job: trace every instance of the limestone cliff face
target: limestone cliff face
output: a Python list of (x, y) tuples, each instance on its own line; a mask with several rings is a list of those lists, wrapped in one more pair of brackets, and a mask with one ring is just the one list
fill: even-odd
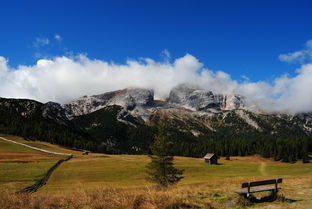
[(245, 104), (244, 98), (238, 95), (234, 95), (214, 94), (213, 92), (201, 89), (195, 88), (190, 87), (186, 85), (181, 85), (171, 90), (168, 100), (169, 104), (175, 107), (183, 107), (194, 111), (217, 112), (227, 110), (231, 110), (244, 108)]
[(194, 111), (198, 111), (212, 113), (245, 108), (245, 102), (243, 97), (238, 95), (232, 95), (214, 94), (213, 92), (188, 86), (184, 84), (172, 89), (167, 100), (160, 103), (154, 100), (154, 90), (138, 88), (132, 88), (110, 92), (98, 95), (82, 97), (64, 106), (67, 116), (70, 118), (77, 116), (91, 113), (107, 106), (117, 105), (122, 107), (133, 114), (139, 115), (145, 118), (153, 111), (157, 109), (182, 108)]
[(117, 105), (122, 107), (127, 110), (131, 111), (140, 106), (145, 107), (152, 106), (154, 97), (154, 92), (149, 89), (130, 88), (128, 89), (120, 90), (92, 96), (84, 96), (78, 99), (63, 106), (65, 108), (67, 116), (72, 119), (75, 116), (83, 115), (91, 113), (107, 106)]

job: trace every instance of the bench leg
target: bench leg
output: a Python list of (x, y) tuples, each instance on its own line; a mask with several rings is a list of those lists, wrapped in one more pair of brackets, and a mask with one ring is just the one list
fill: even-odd
[(278, 190), (273, 190), (271, 194), (272, 200), (276, 200), (277, 198), (277, 196)]
[(246, 199), (250, 200), (254, 197), (249, 193), (244, 193), (246, 194), (241, 194), (240, 196), (245, 198)]

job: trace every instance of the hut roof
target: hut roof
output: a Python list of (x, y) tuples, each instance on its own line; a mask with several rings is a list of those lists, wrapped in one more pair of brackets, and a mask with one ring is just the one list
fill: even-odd
[(207, 153), (204, 157), (204, 159), (210, 159), (216, 154), (212, 153)]

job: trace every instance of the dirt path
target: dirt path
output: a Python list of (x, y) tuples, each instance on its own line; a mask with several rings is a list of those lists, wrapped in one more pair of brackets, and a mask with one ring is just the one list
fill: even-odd
[(32, 185), (25, 188), (19, 191), (21, 193), (30, 193), (35, 192), (40, 188), (46, 184), (52, 174), (55, 170), (57, 168), (64, 162), (65, 162), (71, 159), (74, 156), (71, 154), (54, 152), (43, 149), (42, 149), (25, 144), (21, 143), (11, 140), (1, 137), (0, 138), (1, 139), (5, 141), (23, 146), (27, 147), (28, 148), (46, 153), (51, 154), (64, 156), (68, 156), (67, 157), (66, 159), (62, 159), (58, 161), (44, 174), (42, 178)]
[(259, 165), (259, 170), (261, 174), (261, 175), (266, 176), (267, 176), (266, 169), (266, 162), (261, 162), (260, 167)]
[(70, 157), (69, 155), (66, 159), (62, 159), (60, 160), (56, 163), (45, 173), (43, 177), (34, 184), (23, 189), (18, 192), (20, 193), (32, 193), (37, 191), (37, 190), (45, 185), (54, 171), (63, 163), (71, 159), (72, 158), (72, 154)]
[(43, 152), (56, 155), (69, 156), (71, 156), (71, 154), (63, 153), (54, 152), (42, 149), (35, 147), (25, 144), (21, 143), (11, 140), (1, 137), (0, 138), (1, 139), (5, 141), (17, 144), (23, 146), (28, 147), (28, 148)]

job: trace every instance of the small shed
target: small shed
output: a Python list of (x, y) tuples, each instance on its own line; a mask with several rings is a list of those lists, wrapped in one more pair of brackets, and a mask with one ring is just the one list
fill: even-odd
[(205, 163), (210, 164), (217, 164), (217, 156), (213, 153), (207, 153), (204, 157), (204, 159)]

